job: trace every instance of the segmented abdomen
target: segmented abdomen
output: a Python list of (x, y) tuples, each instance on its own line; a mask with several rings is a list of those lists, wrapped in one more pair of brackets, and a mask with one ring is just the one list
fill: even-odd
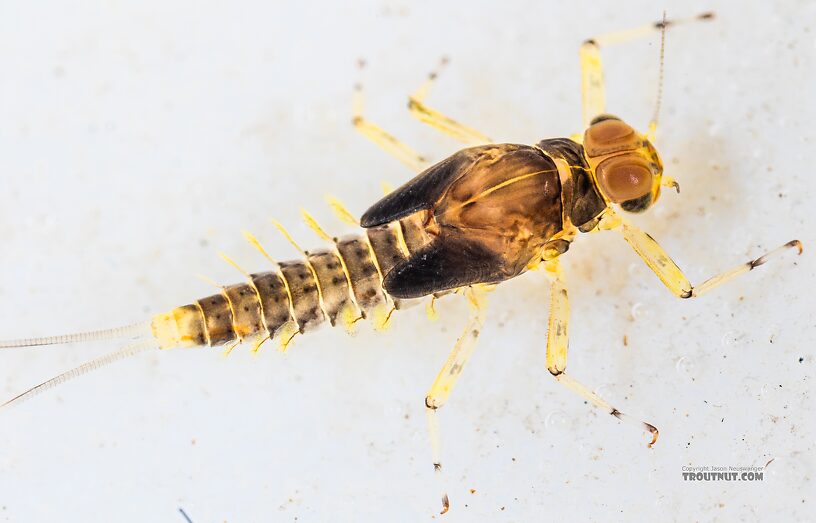
[(306, 253), (305, 259), (280, 263), (279, 270), (251, 274), (248, 282), (224, 287), (220, 293), (177, 308), (153, 318), (152, 329), (162, 348), (186, 346), (216, 346), (248, 340), (260, 341), (287, 333), (306, 332), (328, 321), (332, 326), (340, 322), (348, 325), (362, 318), (387, 315), (400, 304), (383, 290), (382, 279), (392, 267), (429, 242), (430, 238), (422, 226), (422, 212), (398, 221), (365, 230), (365, 235), (345, 237), (336, 241), (333, 249)]

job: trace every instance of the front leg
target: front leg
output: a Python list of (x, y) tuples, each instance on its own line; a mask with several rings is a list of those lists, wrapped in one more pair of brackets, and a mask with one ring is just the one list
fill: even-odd
[[(706, 12), (689, 19), (664, 20), (625, 30), (606, 33), (592, 37), (584, 41), (579, 50), (581, 73), (582, 99), (582, 110), (583, 124), (585, 128), (589, 127), (593, 119), (598, 116), (606, 113), (606, 107), (603, 68), (600, 53), (602, 47), (624, 43), (662, 31), (667, 27), (688, 22), (710, 20), (715, 16), (712, 12)], [(650, 130), (653, 135), (657, 127), (654, 118), (650, 125)]]
[(690, 298), (697, 297), (724, 283), (761, 265), (791, 248), (796, 248), (801, 255), (803, 249), (802, 244), (799, 240), (792, 240), (777, 248), (772, 250), (757, 258), (749, 261), (709, 278), (697, 286), (693, 286), (678, 266), (659, 244), (651, 236), (625, 220), (613, 214), (609, 216), (610, 224), (604, 228), (619, 229), (626, 241), (672, 293), (681, 298)]

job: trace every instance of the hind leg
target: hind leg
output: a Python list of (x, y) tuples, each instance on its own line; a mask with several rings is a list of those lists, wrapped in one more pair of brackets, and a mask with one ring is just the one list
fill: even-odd
[(471, 308), (471, 314), (467, 325), (427, 394), (425, 401), (432, 450), (433, 462), (435, 473), (442, 483), (442, 500), (443, 508), (441, 514), (447, 512), (449, 505), (449, 500), (442, 476), (441, 445), (437, 411), (447, 401), (465, 365), (472, 353), (484, 321), (485, 309), (486, 304), (481, 290), (469, 288), (464, 291)]

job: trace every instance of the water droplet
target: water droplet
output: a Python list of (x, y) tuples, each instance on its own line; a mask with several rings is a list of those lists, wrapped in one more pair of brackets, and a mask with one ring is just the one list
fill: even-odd
[(635, 321), (647, 321), (653, 318), (654, 314), (653, 310), (642, 303), (638, 302), (632, 306), (630, 313), (632, 317)]
[(766, 476), (770, 476), (773, 480), (781, 482), (792, 488), (800, 488), (814, 472), (814, 463), (808, 457), (797, 451), (784, 456), (776, 457), (768, 466), (764, 472)]
[(596, 395), (603, 399), (610, 402), (613, 397), (612, 390), (612, 386), (604, 384), (598, 387), (593, 391)]
[(679, 375), (686, 378), (694, 378), (696, 366), (694, 360), (687, 356), (681, 356), (676, 362), (676, 369)]
[(659, 497), (655, 499), (654, 504), (655, 508), (658, 509), (663, 509), (664, 507), (664, 496), (659, 496)]
[(558, 410), (549, 413), (545, 419), (545, 425), (547, 429), (564, 430), (567, 428), (569, 420), (565, 412)]
[(764, 383), (760, 385), (760, 386), (757, 390), (757, 397), (761, 399), (762, 398), (763, 398), (767, 395), (768, 391), (768, 384)]
[(740, 336), (738, 332), (731, 330), (723, 334), (721, 339), (721, 343), (724, 347), (729, 348), (734, 347), (738, 343)]
[(593, 443), (586, 438), (580, 436), (574, 439), (575, 446), (579, 453), (583, 455), (587, 455), (593, 451), (596, 447)]
[(752, 394), (759, 386), (759, 380), (754, 376), (749, 376), (742, 380), (742, 391), (748, 394)]

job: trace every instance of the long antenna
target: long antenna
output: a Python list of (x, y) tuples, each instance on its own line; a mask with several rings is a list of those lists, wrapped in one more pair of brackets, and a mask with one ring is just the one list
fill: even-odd
[(667, 21), (666, 12), (664, 9), (662, 20), (660, 24), (661, 34), (660, 59), (657, 97), (653, 115), (649, 125), (649, 130), (650, 138), (654, 139), (655, 136), (662, 99), (664, 78), (664, 60), (665, 42), (666, 30), (668, 25)]

